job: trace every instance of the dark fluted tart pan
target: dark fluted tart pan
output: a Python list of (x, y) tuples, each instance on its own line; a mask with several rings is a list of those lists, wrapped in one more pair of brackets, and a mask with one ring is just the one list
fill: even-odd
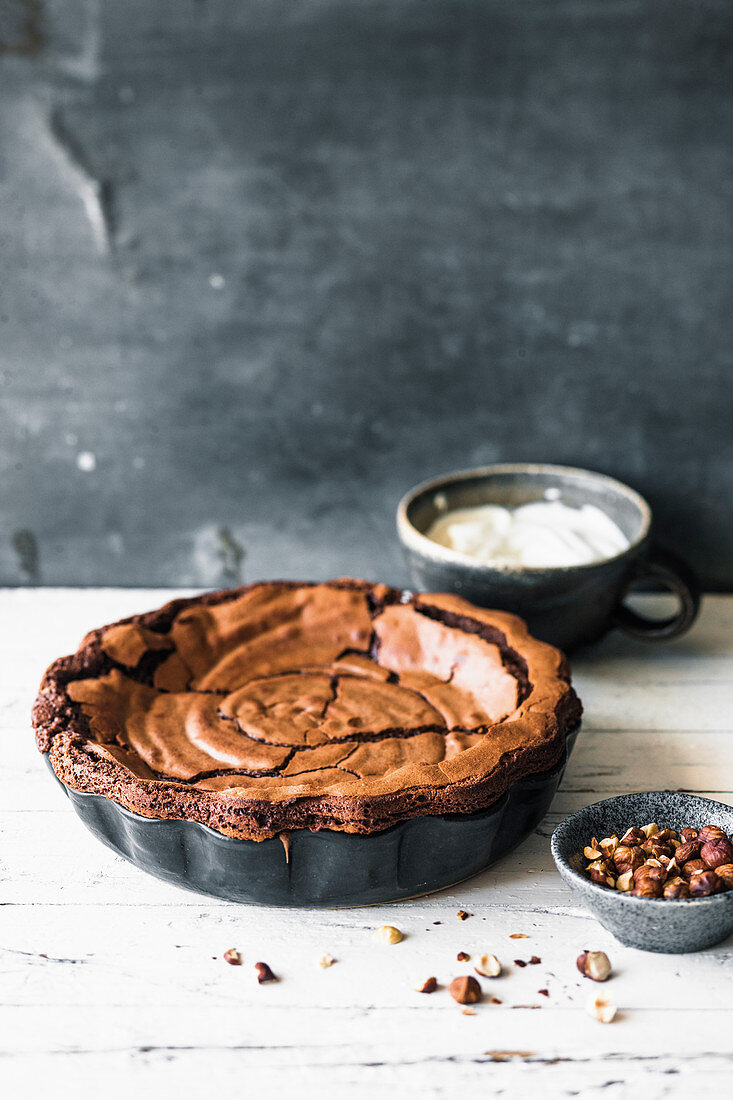
[(59, 781), (81, 820), (100, 841), (143, 871), (182, 888), (235, 902), (279, 906), (331, 907), (368, 905), (412, 898), (443, 889), (480, 873), (520, 844), (546, 815), (560, 782), (577, 735), (577, 729), (567, 735), (566, 747), (558, 764), (544, 772), (515, 781), (498, 801), (483, 811), (468, 815), (451, 814), (410, 818), (370, 837), (328, 830), (291, 832), (285, 844), (279, 837), (257, 842), (227, 837), (201, 824), (189, 821), (145, 818), (103, 796), (75, 791)]

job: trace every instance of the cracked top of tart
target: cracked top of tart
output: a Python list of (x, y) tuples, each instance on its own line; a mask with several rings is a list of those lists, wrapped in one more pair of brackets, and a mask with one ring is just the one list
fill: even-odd
[(522, 621), (506, 613), (486, 611), (450, 595), (409, 596), (386, 586), (343, 580), (320, 584), (270, 582), (172, 603), (159, 610), (91, 632), (74, 656), (58, 660), (47, 672), (33, 713), (37, 739), (59, 777), (73, 789), (102, 794), (145, 816), (192, 819), (232, 836), (258, 840), (295, 828), (325, 828), (369, 834), (412, 815), (481, 810), (499, 797), (516, 778), (551, 767), (562, 754), (566, 732), (578, 724), (580, 710), (562, 654), (529, 636)]

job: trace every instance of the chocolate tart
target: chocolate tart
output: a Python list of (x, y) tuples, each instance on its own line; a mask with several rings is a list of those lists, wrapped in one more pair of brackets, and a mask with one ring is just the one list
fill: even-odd
[(523, 622), (510, 614), (479, 609), (452, 595), (413, 595), (361, 581), (341, 580), (323, 584), (271, 582), (179, 601), (89, 633), (75, 655), (57, 660), (46, 673), (33, 713), (37, 742), (83, 819), (108, 845), (160, 877), (218, 896), (277, 904), (358, 904), (410, 896), (453, 883), (481, 869), (522, 839), (546, 810), (567, 759), (568, 735), (578, 727), (581, 711), (562, 653), (530, 637)]

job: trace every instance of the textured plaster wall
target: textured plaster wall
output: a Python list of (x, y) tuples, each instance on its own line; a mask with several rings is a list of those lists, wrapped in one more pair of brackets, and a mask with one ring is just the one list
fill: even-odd
[(392, 528), (395, 500), (413, 482), (446, 469), (501, 460), (548, 460), (600, 468), (629, 481), (651, 498), (663, 539), (692, 560), (710, 587), (733, 587), (733, 287), (731, 277), (733, 145), (733, 6), (726, 0), (268, 0), (46, 0), (1, 0), (0, 22), (0, 583), (215, 585), (273, 575), (322, 577), (345, 572), (399, 582), (407, 580)]

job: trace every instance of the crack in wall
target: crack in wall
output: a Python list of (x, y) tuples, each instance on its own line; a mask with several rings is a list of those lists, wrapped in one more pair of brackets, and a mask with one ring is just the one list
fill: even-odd
[(28, 583), (33, 586), (38, 585), (41, 579), (38, 544), (34, 533), (27, 529), (18, 529), (12, 535), (12, 545), (17, 557), (19, 569)]
[(82, 145), (68, 126), (60, 108), (54, 108), (49, 116), (48, 127), (54, 146), (75, 178), (77, 192), (82, 202), (92, 230), (93, 239), (100, 254), (109, 255), (114, 251), (116, 226), (115, 205), (115, 188), (111, 180), (96, 173)]

